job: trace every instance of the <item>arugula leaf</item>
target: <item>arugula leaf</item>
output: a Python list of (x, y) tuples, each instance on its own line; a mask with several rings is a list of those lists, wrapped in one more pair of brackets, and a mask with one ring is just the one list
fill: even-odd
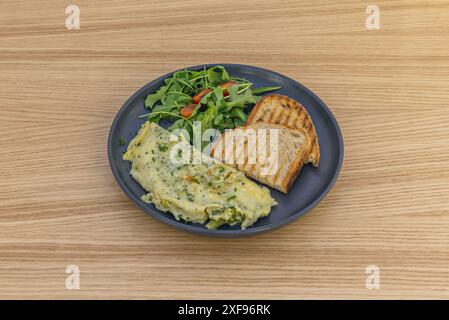
[(178, 115), (179, 113), (179, 108), (175, 105), (176, 106), (170, 105), (158, 105), (152, 110), (154, 111), (150, 113), (148, 117), (148, 120), (152, 122), (158, 122), (163, 119), (175, 119), (179, 117)]
[(216, 103), (216, 105), (219, 105), (223, 103), (224, 101), (223, 89), (219, 86), (217, 86), (213, 91), (213, 99)]
[(236, 127), (243, 126), (246, 122), (246, 120), (242, 120), (238, 118), (237, 118), (233, 120), (234, 127)]
[(215, 66), (210, 68), (206, 71), (207, 73), (207, 77), (208, 81), (216, 85), (228, 81), (232, 80), (231, 79), (224, 67), (220, 66)]
[(147, 96), (145, 100), (145, 107), (151, 110), (156, 102), (162, 99), (170, 87), (171, 84), (173, 80), (171, 78), (169, 81), (165, 81), (166, 85), (163, 86), (153, 94)]
[(247, 118), (246, 114), (239, 108), (234, 108), (230, 113), (230, 115), (236, 119), (239, 119), (243, 121), (244, 122), (246, 122)]
[(272, 86), (270, 87), (260, 87), (252, 90), (254, 95), (260, 94), (265, 92), (277, 90), (281, 88), (281, 86)]
[[(145, 107), (149, 109), (149, 113), (139, 117), (147, 117), (148, 121), (157, 122), (166, 119), (173, 122), (168, 130), (185, 129), (192, 135), (194, 121), (201, 121), (202, 132), (213, 127), (221, 131), (246, 124), (247, 116), (244, 111), (245, 106), (256, 103), (260, 97), (256, 94), (279, 89), (280, 87), (269, 87), (253, 88), (253, 84), (246, 79), (235, 77), (231, 77), (223, 66), (215, 66), (208, 69), (196, 70), (182, 70), (175, 72), (173, 76), (164, 80), (164, 84), (154, 93), (147, 96), (145, 100)], [(181, 109), (185, 106), (192, 103), (192, 97), (207, 88), (211, 91), (203, 96), (198, 106), (188, 118), (183, 118), (180, 114)], [(237, 84), (231, 86), (226, 89), (228, 94), (224, 97), (223, 90), (220, 85), (228, 81), (233, 81)]]
[(220, 124), (223, 120), (223, 113), (222, 115), (221, 113), (217, 115), (214, 120), (214, 125), (220, 125)]
[(171, 132), (172, 131), (176, 129), (183, 129), (188, 131), (190, 136), (191, 134), (191, 123), (189, 123), (189, 121), (185, 119), (178, 119), (168, 128)]
[(261, 97), (255, 96), (253, 95), (252, 90), (248, 88), (247, 90), (242, 93), (239, 94), (237, 90), (236, 86), (232, 86), (228, 89), (229, 97), (230, 97), (226, 103), (225, 101), (225, 105), (227, 109), (227, 111), (231, 111), (233, 107), (239, 107), (243, 109), (246, 104), (252, 104), (256, 103), (259, 99)]
[(203, 132), (208, 129), (213, 128), (214, 120), (218, 114), (218, 109), (216, 105), (213, 101), (209, 101), (207, 110), (204, 112), (204, 116), (201, 120), (201, 131)]
[(192, 102), (192, 98), (188, 95), (178, 91), (171, 91), (166, 94), (164, 101), (163, 99), (163, 104), (166, 105), (180, 106), (188, 104)]

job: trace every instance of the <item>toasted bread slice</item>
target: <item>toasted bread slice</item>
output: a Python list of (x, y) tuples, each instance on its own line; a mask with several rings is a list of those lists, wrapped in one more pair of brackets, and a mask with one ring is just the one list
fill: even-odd
[(211, 155), (216, 158), (239, 169), (252, 178), (281, 191), (287, 193), (300, 171), (310, 152), (311, 145), (311, 141), (304, 128), (296, 129), (291, 129), (284, 125), (258, 122), (254, 124), (231, 130), (225, 131), (212, 146)]
[(297, 129), (304, 128), (311, 141), (311, 149), (305, 163), (311, 163), (316, 167), (318, 166), (320, 159), (320, 151), (318, 139), (314, 125), (306, 109), (297, 101), (286, 96), (275, 94), (272, 95), (264, 96), (254, 107), (248, 118), (247, 123), (249, 125), (259, 122), (268, 123), (283, 124), (290, 128)]

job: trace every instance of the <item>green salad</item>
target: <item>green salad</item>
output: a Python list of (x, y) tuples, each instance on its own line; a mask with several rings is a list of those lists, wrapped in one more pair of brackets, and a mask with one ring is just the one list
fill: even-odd
[(168, 129), (186, 129), (190, 134), (190, 139), (192, 139), (193, 122), (199, 121), (201, 125), (201, 132), (212, 128), (221, 131), (246, 124), (247, 116), (244, 111), (245, 107), (256, 103), (260, 98), (259, 94), (269, 91), (280, 89), (280, 87), (264, 87), (254, 88), (252, 83), (244, 79), (231, 76), (223, 66), (216, 66), (197, 71), (189, 70), (183, 70), (175, 72), (172, 77), (165, 79), (164, 84), (154, 93), (147, 96), (145, 100), (145, 106), (150, 112), (140, 117), (147, 117), (149, 121), (157, 123), (165, 118), (174, 122)]

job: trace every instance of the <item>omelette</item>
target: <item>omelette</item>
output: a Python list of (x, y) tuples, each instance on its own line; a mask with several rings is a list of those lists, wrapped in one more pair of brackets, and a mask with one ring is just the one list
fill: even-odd
[(182, 135), (176, 136), (158, 125), (147, 121), (143, 124), (135, 138), (128, 145), (127, 151), (122, 158), (132, 162), (130, 174), (147, 192), (140, 198), (147, 203), (153, 203), (160, 211), (172, 213), (176, 219), (194, 223), (206, 224), (206, 228), (215, 229), (225, 224), (230, 225), (240, 225), (241, 229), (251, 226), (260, 218), (269, 215), (272, 206), (277, 204), (266, 187), (262, 187), (250, 180), (240, 171), (206, 155), (188, 143)]

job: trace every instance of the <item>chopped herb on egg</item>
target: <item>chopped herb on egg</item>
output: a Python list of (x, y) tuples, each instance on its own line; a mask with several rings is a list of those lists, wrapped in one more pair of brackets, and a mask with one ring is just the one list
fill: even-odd
[(167, 144), (163, 143), (159, 143), (158, 145), (159, 151), (164, 152), (168, 150), (168, 148)]

